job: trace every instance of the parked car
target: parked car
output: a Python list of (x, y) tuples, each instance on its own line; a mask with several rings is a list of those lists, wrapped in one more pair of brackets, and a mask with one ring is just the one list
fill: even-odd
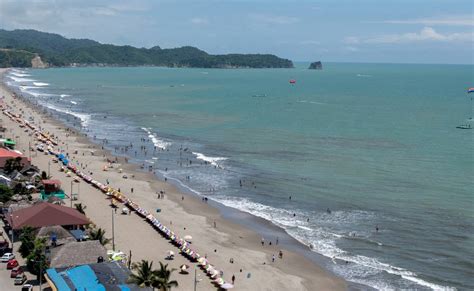
[(25, 284), (24, 286), (23, 284), (21, 291), (31, 291), (33, 290), (33, 286), (30, 284)]
[(14, 280), (14, 285), (22, 285), (25, 281), (26, 283), (27, 278), (25, 274), (23, 273), (24, 274), (17, 275)]
[(18, 267), (14, 269), (12, 269), (10, 276), (10, 278), (16, 278), (16, 276), (24, 273), (23, 267), (19, 266), (21, 267)]
[(16, 259), (12, 259), (8, 261), (7, 266), (7, 270), (13, 269), (19, 266), (19, 264), (17, 260)]
[(11, 253), (5, 253), (0, 259), (1, 262), (8, 262), (10, 260), (15, 258), (15, 255)]
[(0, 247), (0, 256), (2, 256), (7, 253), (11, 253), (12, 251), (12, 249), (11, 248), (7, 246), (8, 247)]

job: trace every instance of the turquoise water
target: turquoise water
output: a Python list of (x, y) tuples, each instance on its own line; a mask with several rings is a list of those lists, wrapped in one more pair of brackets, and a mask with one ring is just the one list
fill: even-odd
[[(16, 71), (6, 81), (34, 100), (57, 111), (98, 139), (106, 138), (117, 153), (129, 155), (144, 165), (199, 194), (272, 221), (297, 239), (334, 261), (326, 267), (349, 280), (378, 288), (440, 289), (446, 287), (472, 290), (473, 250), (473, 131), (455, 129), (457, 125), (467, 122), (472, 110), (465, 90), (474, 85), (473, 66), (448, 65), (326, 64), (323, 71), (307, 71), (305, 63), (294, 69), (235, 70), (148, 68), (74, 68)], [(135, 143), (133, 150), (122, 150), (131, 142)], [(288, 79), (296, 79), (296, 85), (289, 84)], [(146, 148), (135, 153), (139, 144)]]

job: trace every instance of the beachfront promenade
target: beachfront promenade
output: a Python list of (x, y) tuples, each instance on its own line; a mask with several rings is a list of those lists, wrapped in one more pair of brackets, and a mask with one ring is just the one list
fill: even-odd
[[(132, 261), (147, 259), (158, 265), (158, 261), (169, 263), (171, 267), (177, 268), (183, 264), (191, 264), (190, 275), (173, 274), (173, 278), (179, 282), (178, 290), (192, 290), (194, 286), (194, 267), (198, 275), (197, 290), (212, 290), (225, 283), (231, 283), (231, 276), (235, 276), (235, 290), (309, 290), (316, 284), (324, 289), (345, 289), (345, 283), (327, 273), (300, 256), (286, 251), (284, 260), (277, 259), (275, 263), (271, 263), (271, 255), (277, 255), (279, 249), (274, 246), (260, 247), (260, 237), (254, 233), (221, 219), (218, 212), (197, 199), (187, 196), (184, 201), (180, 199), (183, 195), (170, 185), (156, 180), (149, 174), (137, 172), (134, 165), (123, 163), (107, 163), (107, 159), (116, 159), (96, 145), (89, 143), (85, 137), (70, 130), (53, 120), (29, 108), (20, 100), (3, 91), (4, 98), (4, 125), (12, 129), (15, 136), (19, 136), (19, 148), (27, 152), (30, 145), (36, 150), (30, 152), (33, 162), (43, 170), (48, 171), (66, 186), (71, 185), (73, 193), (78, 193), (78, 201), (87, 206), (86, 215), (98, 226), (106, 229), (108, 238), (112, 236), (112, 215), (114, 219), (114, 240), (115, 248), (126, 253), (132, 252)], [(120, 203), (117, 213), (110, 207), (111, 197)], [(165, 261), (169, 249), (178, 254), (173, 261)], [(125, 206), (133, 211), (133, 215), (121, 215), (119, 210)], [(62, 159), (56, 163), (52, 159), (58, 159), (60, 153), (67, 157), (67, 163)], [(165, 199), (157, 199), (156, 192), (165, 191)], [(192, 243), (186, 242), (183, 238), (187, 235), (193, 236)], [(44, 152), (36, 151), (37, 147), (40, 143), (44, 144)], [(32, 116), (34, 121), (30, 123), (24, 118)], [(72, 182), (74, 177), (81, 178), (79, 183)], [(160, 213), (154, 212), (158, 208), (162, 209)], [(36, 131), (36, 137), (29, 134)], [(122, 178), (125, 173), (129, 179)]]

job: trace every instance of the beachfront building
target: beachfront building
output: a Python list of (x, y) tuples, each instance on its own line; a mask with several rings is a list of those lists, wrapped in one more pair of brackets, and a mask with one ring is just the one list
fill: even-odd
[(47, 226), (52, 226), (59, 225), (71, 229), (76, 228), (79, 226), (90, 224), (89, 219), (84, 215), (78, 212), (77, 210), (72, 208), (45, 202), (46, 203), (41, 203), (25, 208), (8, 213), (5, 217), (10, 227), (14, 230), (21, 230), (23, 227), (28, 226), (35, 228), (39, 228)]
[(56, 197), (60, 199), (64, 199), (66, 195), (65, 194), (63, 190), (61, 188), (61, 182), (58, 180), (42, 180), (42, 184), (44, 188), (41, 192), (39, 197), (43, 200), (47, 200), (51, 198), (52, 197)]
[(142, 287), (141, 288), (134, 284), (126, 283), (131, 273), (122, 263), (116, 262), (103, 262), (92, 264), (82, 265), (74, 267), (51, 268), (46, 271), (45, 277), (50, 286), (53, 291), (96, 290), (118, 290), (145, 291), (152, 290), (152, 288)]
[(97, 240), (91, 240), (80, 242), (72, 241), (62, 244), (58, 244), (57, 247), (51, 248), (51, 256), (50, 267), (55, 268), (72, 267), (80, 265), (94, 264), (103, 260), (107, 257), (107, 251), (103, 245)]
[(31, 164), (31, 160), (27, 157), (25, 156), (21, 153), (17, 151), (8, 149), (9, 148), (4, 148), (0, 147), (0, 169), (4, 168), (7, 161), (11, 159), (15, 159), (19, 158), (20, 162), (20, 164), (24, 167), (29, 167)]

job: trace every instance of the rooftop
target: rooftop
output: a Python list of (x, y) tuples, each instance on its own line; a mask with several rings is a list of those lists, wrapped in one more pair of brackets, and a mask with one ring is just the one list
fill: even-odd
[(3, 148), (0, 147), (0, 158), (6, 158), (4, 157), (11, 158), (22, 157), (22, 154), (19, 153), (14, 151)]
[(50, 266), (53, 268), (58, 268), (97, 263), (98, 256), (107, 259), (107, 251), (104, 246), (101, 245), (99, 241), (95, 240), (79, 242), (70, 242), (63, 245), (51, 249), (52, 253)]
[(77, 266), (73, 268), (49, 268), (46, 273), (47, 280), (57, 288), (57, 290), (65, 291), (82, 290), (112, 290), (123, 291), (127, 290), (136, 291), (151, 291), (151, 288), (140, 288), (134, 284), (127, 283), (130, 272), (123, 264), (116, 262), (102, 262), (104, 263), (99, 263)]
[(20, 229), (26, 226), (30, 226), (36, 228), (47, 226), (59, 225), (63, 226), (70, 225), (84, 225), (90, 223), (89, 219), (84, 215), (80, 213), (75, 209), (69, 207), (48, 203), (40, 203), (29, 207), (14, 211), (9, 215), (6, 216), (7, 222), (11, 225), (13, 229)]

